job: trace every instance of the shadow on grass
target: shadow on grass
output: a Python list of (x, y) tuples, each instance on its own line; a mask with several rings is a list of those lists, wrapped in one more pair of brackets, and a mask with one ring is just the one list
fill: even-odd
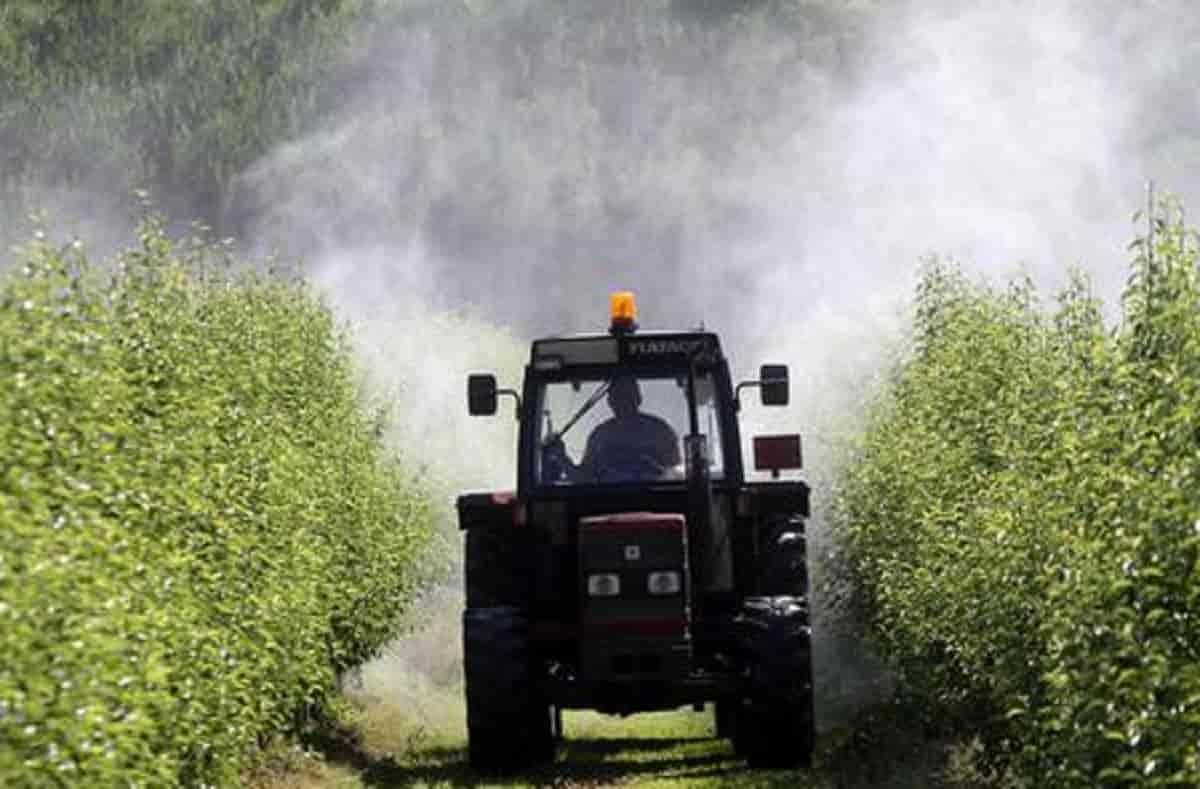
[[(309, 744), (323, 753), (327, 761), (354, 769), (365, 786), (388, 788), (422, 784), (453, 787), (506, 786), (572, 787), (635, 782), (639, 778), (670, 776), (674, 778), (715, 779), (745, 771), (727, 749), (707, 738), (621, 738), (586, 740), (566, 740), (559, 748), (559, 761), (533, 770), (510, 774), (480, 774), (467, 765), (465, 748), (438, 746), (423, 747), (402, 761), (391, 755), (373, 756), (345, 733), (313, 733), (309, 736)], [(682, 752), (697, 746), (701, 752), (693, 754)]]

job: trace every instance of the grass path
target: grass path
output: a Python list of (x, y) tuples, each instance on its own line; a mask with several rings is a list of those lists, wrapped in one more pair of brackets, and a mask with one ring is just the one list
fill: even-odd
[(363, 787), (591, 787), (614, 786), (662, 787), (790, 787), (837, 788), (959, 786), (957, 782), (945, 780), (945, 756), (941, 749), (929, 747), (907, 758), (893, 754), (886, 758), (855, 762), (826, 743), (813, 770), (750, 771), (725, 742), (711, 735), (711, 714), (688, 711), (637, 716), (629, 719), (605, 718), (589, 713), (567, 713), (565, 724), (567, 737), (554, 764), (515, 776), (487, 778), (475, 774), (465, 765), (465, 735), (418, 734), (413, 730), (394, 732), (396, 751), (377, 751), (369, 744), (323, 743), (323, 762), (310, 761), (277, 780), (264, 783), (262, 787), (290, 787), (296, 789), (359, 789)]
[[(565, 737), (555, 762), (537, 770), (506, 778), (484, 778), (471, 771), (466, 764), (466, 737), (457, 616), (430, 617), (415, 633), (392, 644), (386, 655), (364, 667), (345, 692), (353, 711), (348, 728), (341, 736), (308, 743), (308, 755), (295, 747), (278, 746), (263, 770), (249, 782), (256, 789), (324, 789), (492, 787), (812, 787), (816, 789), (921, 789), (992, 789), (996, 784), (980, 780), (962, 744), (926, 742), (909, 727), (892, 722), (875, 725), (872, 733), (845, 726), (868, 693), (860, 685), (871, 682), (871, 670), (860, 666), (840, 672), (831, 669), (854, 663), (854, 647), (823, 640), (818, 651), (818, 680), (818, 751), (814, 770), (751, 771), (733, 753), (728, 742), (715, 738), (711, 708), (697, 714), (690, 709), (620, 718), (589, 712), (567, 712), (564, 716)], [(462, 607), (457, 591), (447, 591), (432, 598), (426, 610), (456, 611)]]
[(761, 771), (748, 769), (733, 753), (729, 743), (714, 736), (711, 709), (698, 713), (690, 709), (620, 718), (588, 712), (569, 712), (564, 715), (565, 739), (554, 764), (508, 777), (480, 777), (466, 765), (466, 732), (459, 692), (422, 684), (423, 680), (403, 673), (391, 662), (391, 681), (380, 688), (378, 676), (367, 679), (362, 689), (349, 693), (357, 713), (345, 736), (311, 742), (308, 757), (295, 750), (281, 751), (260, 779), (253, 781), (254, 789), (364, 789), (368, 787), (415, 787), (426, 789), (457, 787), (812, 787), (816, 789), (872, 789), (876, 787), (975, 787), (980, 783), (948, 779), (948, 762), (954, 759), (954, 748), (919, 741), (905, 731), (866, 747), (845, 729), (823, 732), (819, 741), (816, 767), (812, 770)]

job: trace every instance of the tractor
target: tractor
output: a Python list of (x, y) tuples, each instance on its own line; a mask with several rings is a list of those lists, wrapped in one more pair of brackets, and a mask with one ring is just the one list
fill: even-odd
[(467, 382), (470, 415), (495, 416), (500, 396), (514, 400), (518, 432), (516, 491), (469, 493), (457, 498), (458, 519), (465, 536), (464, 670), (470, 765), (484, 771), (517, 771), (553, 761), (563, 734), (563, 709), (590, 709), (617, 716), (687, 707), (713, 710), (716, 736), (729, 738), (737, 754), (758, 768), (810, 766), (815, 734), (805, 522), (809, 514), (809, 487), (794, 472), (802, 467), (799, 434), (757, 436), (753, 441), (753, 464), (761, 479), (747, 480), (738, 423), (744, 390), (757, 388), (763, 407), (789, 404), (788, 368), (762, 364), (758, 378), (734, 384), (717, 335), (709, 331), (639, 331), (633, 293), (611, 296), (611, 322), (608, 332), (534, 340), (520, 391), (499, 388), (494, 374), (471, 374)]

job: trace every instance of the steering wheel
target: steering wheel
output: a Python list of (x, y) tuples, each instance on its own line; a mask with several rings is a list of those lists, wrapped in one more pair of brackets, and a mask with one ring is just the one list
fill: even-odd
[(542, 479), (547, 482), (558, 482), (563, 480), (567, 477), (572, 466), (561, 438), (557, 438), (541, 447), (541, 454)]

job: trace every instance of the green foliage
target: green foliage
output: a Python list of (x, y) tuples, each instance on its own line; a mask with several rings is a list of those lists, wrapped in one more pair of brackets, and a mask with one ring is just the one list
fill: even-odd
[(1106, 331), (1098, 305), (1079, 278), (1060, 296), (1057, 311), (1047, 314), (1026, 282), (1002, 292), (969, 281), (951, 265), (931, 264), (918, 291), (914, 347), (876, 408), (844, 480), (838, 503), (853, 570), (875, 633), (899, 666), (905, 688), (937, 718), (970, 721), (986, 735), (995, 754), (1011, 756), (1037, 786), (1192, 786), (1200, 766), (1200, 564), (1200, 432), (1200, 290), (1195, 237), (1170, 208), (1154, 218), (1154, 238), (1139, 240), (1120, 330)]
[[(716, 16), (731, 19), (728, 30), (709, 31), (706, 12), (698, 15), (670, 0), (595, 3), (590, 0), (232, 0), (146, 4), (127, 0), (8, 0), (0, 8), (0, 207), (16, 218), (43, 206), (57, 188), (98, 187), (117, 195), (147, 188), (180, 219), (200, 218), (223, 233), (240, 234), (245, 217), (261, 207), (253, 185), (254, 161), (344, 116), (351, 99), (387, 117), (375, 162), (411, 170), (359, 201), (385, 200), (389, 224), (411, 203), (454, 236), (498, 234), (540, 217), (547, 200), (563, 204), (564, 221), (579, 239), (607, 236), (601, 220), (617, 225), (684, 198), (740, 150), (775, 151), (794, 135), (796, 118), (776, 119), (778, 107), (809, 108), (822, 91), (804, 68), (793, 81), (778, 76), (802, 64), (839, 64), (877, 1), (783, 0), (731, 4)], [(362, 144), (356, 135), (350, 147), (315, 157), (317, 188), (337, 191), (343, 204), (345, 184), (328, 176)], [(730, 207), (709, 195), (705, 213), (719, 222), (732, 219)], [(521, 168), (548, 173), (528, 184), (508, 183)], [(631, 105), (623, 81), (636, 79), (646, 101)], [(669, 238), (670, 226), (645, 229)], [(602, 163), (620, 158), (613, 173)], [(479, 228), (467, 235), (456, 222)]]
[(26, 248), (0, 291), (0, 509), (4, 538), (0, 553), (0, 782), (7, 786), (236, 783), (263, 733), (283, 730), (326, 707), (338, 671), (370, 657), (389, 639), (419, 578), (415, 563), (428, 535), (427, 501), (380, 448), (381, 426), (363, 412), (347, 348), (328, 310), (304, 287), (272, 276), (238, 271), (220, 250), (201, 242), (172, 242), (154, 221), (142, 228), (138, 245), (107, 266), (92, 265), (76, 247), (56, 248), (41, 240)]
[(153, 187), (165, 194), (187, 194), (209, 206), (215, 205), (235, 174), (275, 144), (294, 135), (317, 113), (331, 73), (339, 64), (361, 9), (358, 0), (225, 0), (209, 3), (142, 3), (131, 0), (7, 0), (0, 9), (0, 181), (0, 188), (13, 189), (31, 181), (73, 183), (90, 178), (125, 184), (127, 189)]

